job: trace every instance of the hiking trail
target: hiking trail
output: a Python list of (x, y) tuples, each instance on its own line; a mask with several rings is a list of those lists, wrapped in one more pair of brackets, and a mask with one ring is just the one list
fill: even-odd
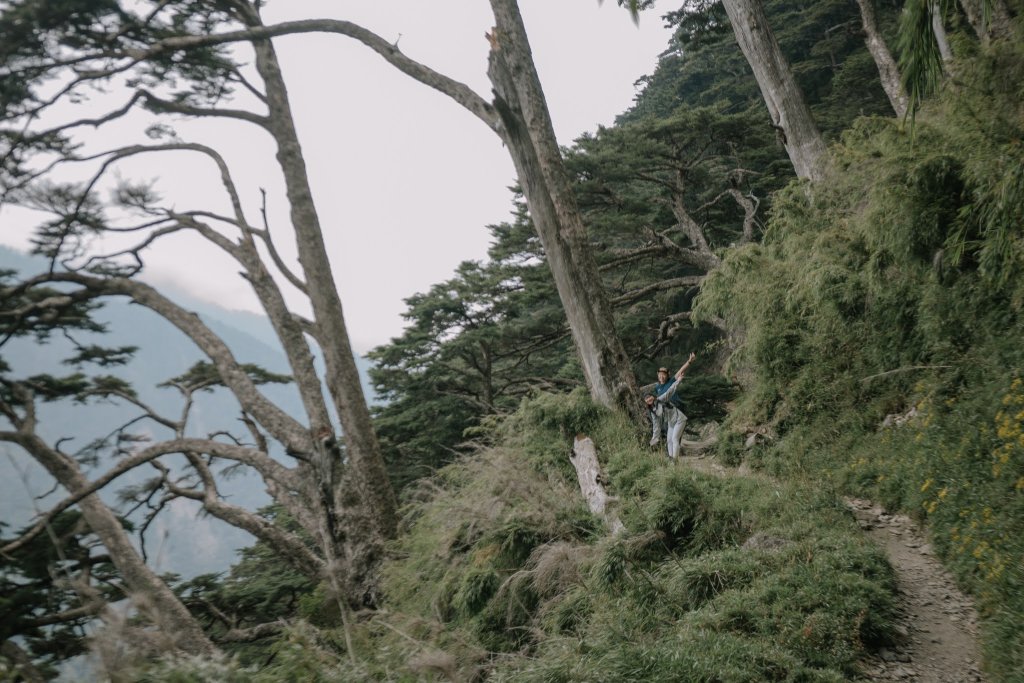
[[(885, 683), (982, 683), (980, 648), (978, 642), (978, 618), (972, 600), (960, 591), (949, 572), (942, 566), (920, 528), (908, 516), (888, 513), (880, 506), (864, 499), (848, 498), (844, 500), (868, 538), (883, 549), (896, 575), (899, 642), (895, 646), (881, 649), (862, 663), (865, 679)], [(683, 456), (679, 462), (702, 472), (725, 476), (735, 474), (757, 476), (744, 464), (737, 469), (725, 467), (712, 459), (700, 456)]]

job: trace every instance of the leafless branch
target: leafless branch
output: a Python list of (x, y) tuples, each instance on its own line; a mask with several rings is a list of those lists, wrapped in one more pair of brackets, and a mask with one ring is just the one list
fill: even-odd
[(645, 231), (655, 240), (662, 244), (665, 248), (678, 256), (679, 260), (690, 265), (709, 271), (718, 265), (720, 261), (710, 250), (706, 252), (681, 246), (669, 237), (668, 233), (673, 230), (679, 229), (685, 232), (686, 228), (680, 222), (659, 233), (649, 226), (645, 226)]
[(202, 490), (181, 488), (168, 480), (165, 485), (172, 494), (201, 502), (204, 511), (236, 527), (246, 531), (275, 548), (307, 576), (319, 578), (324, 562), (312, 552), (300, 539), (244, 508), (227, 503), (218, 496), (212, 474), (200, 456), (190, 453), (185, 453), (203, 481)]
[(139, 101), (143, 97), (142, 93), (136, 92), (125, 105), (102, 116), (94, 118), (81, 118), (26, 136), (25, 141), (30, 142), (49, 136), (61, 133), (76, 127), (90, 126), (96, 129), (109, 122), (120, 118), (127, 114)]
[(239, 364), (226, 344), (194, 314), (186, 311), (146, 284), (135, 280), (115, 277), (101, 278), (88, 276), (78, 273), (51, 273), (30, 278), (19, 285), (20, 290), (50, 282), (65, 282), (79, 285), (95, 296), (108, 295), (125, 296), (157, 313), (188, 336), (209, 358), (217, 369), (221, 378), (232, 391), (247, 413), (251, 415), (279, 441), (287, 447), (300, 452), (311, 452), (312, 446), (308, 431), (293, 418), (264, 396)]
[(265, 435), (260, 430), (253, 420), (250, 419), (248, 415), (243, 412), (239, 419), (243, 422), (253, 437), (257, 450), (267, 453), (269, 449)]
[(257, 114), (244, 110), (197, 107), (162, 99), (147, 91), (141, 89), (139, 93), (146, 99), (147, 106), (156, 112), (165, 113), (175, 113), (197, 117), (212, 117), (229, 118), (247, 121), (266, 129), (268, 120), (267, 116)]
[(304, 294), (308, 294), (307, 285), (288, 268), (281, 258), (276, 248), (272, 239), (267, 213), (267, 194), (265, 188), (260, 188), (261, 198), (262, 198), (260, 210), (263, 222), (263, 230), (259, 231), (254, 229), (251, 230), (252, 234), (259, 236), (266, 246), (271, 257), (274, 263), (278, 269), (292, 285)]
[[(642, 352), (641, 357), (651, 359), (658, 355), (670, 342), (681, 328), (681, 321), (691, 320), (692, 316), (692, 311), (684, 311), (669, 315), (661, 321), (656, 339)], [(650, 389), (645, 386), (641, 391)]]
[[(248, 464), (258, 471), (265, 480), (272, 480), (292, 490), (298, 487), (292, 471), (272, 459), (264, 452), (206, 439), (179, 438), (152, 445), (125, 459), (73, 495), (67, 497), (48, 511), (28, 530), (16, 539), (0, 547), (0, 553), (14, 552), (42, 532), (50, 520), (82, 499), (100, 490), (125, 473), (145, 463), (153, 461), (163, 455), (174, 453), (201, 452)], [(0, 432), (0, 440), (14, 440), (4, 438), (4, 434)]]
[(248, 80), (239, 69), (235, 68), (232, 72), (235, 77), (235, 80), (239, 83), (262, 102), (267, 103), (267, 96)]
[(687, 276), (684, 277), (661, 280), (647, 286), (632, 290), (612, 299), (611, 302), (613, 306), (619, 306), (637, 301), (657, 291), (682, 287), (687, 287), (698, 286), (703, 280), (705, 276)]
[(313, 19), (287, 22), (269, 26), (255, 26), (242, 30), (209, 35), (184, 36), (165, 39), (153, 45), (149, 49), (130, 54), (140, 61), (165, 53), (189, 49), (195, 47), (217, 45), (313, 32), (338, 34), (350, 37), (364, 44), (402, 72), (416, 80), (450, 97), (484, 122), (488, 127), (497, 132), (501, 121), (492, 105), (467, 86), (407, 57), (392, 43), (362, 27), (347, 21), (324, 19)]
[(668, 249), (667, 245), (661, 244), (656, 245), (647, 245), (634, 249), (617, 251), (614, 259), (604, 262), (599, 266), (599, 270), (603, 272), (611, 270), (643, 259), (647, 257), (665, 253)]
[(754, 237), (754, 231), (756, 216), (760, 201), (752, 192), (748, 195), (743, 195), (738, 189), (732, 188), (727, 191), (744, 211), (743, 229), (740, 244), (750, 243)]

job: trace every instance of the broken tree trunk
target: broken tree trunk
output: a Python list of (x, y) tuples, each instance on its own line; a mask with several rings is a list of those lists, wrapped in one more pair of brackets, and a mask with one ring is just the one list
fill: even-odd
[(591, 512), (604, 520), (612, 534), (616, 535), (626, 530), (615, 511), (609, 509), (609, 504), (613, 499), (607, 492), (604, 485), (605, 480), (597, 456), (595, 443), (590, 438), (584, 435), (578, 435), (574, 442), (573, 451), (569, 458), (576, 470), (581, 491)]
[(490, 0), (496, 24), (489, 36), (492, 45), (488, 71), (501, 124), (497, 129), (511, 156), (536, 230), (541, 242), (569, 325), (585, 379), (594, 402), (613, 409), (624, 408), (638, 423), (643, 417), (632, 366), (616, 330), (614, 316), (592, 253), (581, 213), (577, 205), (570, 177), (563, 162), (518, 5), (514, 0)]

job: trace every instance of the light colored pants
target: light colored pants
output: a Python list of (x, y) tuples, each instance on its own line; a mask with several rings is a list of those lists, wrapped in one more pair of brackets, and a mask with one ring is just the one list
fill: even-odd
[(681, 442), (684, 429), (688, 418), (680, 410), (673, 410), (667, 425), (667, 436), (668, 456), (673, 459), (681, 455)]
[(666, 428), (668, 452), (669, 457), (674, 459), (681, 454), (681, 441), (684, 429), (688, 419), (682, 411), (674, 407), (658, 405), (657, 410), (648, 413), (652, 423), (652, 437), (650, 441), (650, 446), (654, 446), (660, 441), (662, 425)]

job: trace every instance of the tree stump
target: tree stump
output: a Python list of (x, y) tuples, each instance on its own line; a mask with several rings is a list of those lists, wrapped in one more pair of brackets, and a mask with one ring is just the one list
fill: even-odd
[(597, 456), (595, 443), (585, 435), (577, 435), (569, 458), (576, 470), (581, 491), (591, 512), (603, 519), (614, 536), (626, 530), (624, 525), (613, 510), (609, 509), (610, 505), (614, 498), (608, 494), (604, 484), (606, 480), (602, 472)]

